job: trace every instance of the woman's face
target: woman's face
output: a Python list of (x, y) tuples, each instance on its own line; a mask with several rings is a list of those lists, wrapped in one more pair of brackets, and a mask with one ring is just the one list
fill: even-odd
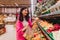
[(24, 9), (22, 12), (23, 16), (26, 16), (28, 13), (28, 9)]

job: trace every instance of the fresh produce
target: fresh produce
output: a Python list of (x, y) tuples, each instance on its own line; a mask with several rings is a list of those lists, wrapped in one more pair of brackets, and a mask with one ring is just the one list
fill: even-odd
[(33, 36), (32, 40), (46, 40), (46, 38), (39, 29), (37, 24), (35, 23), (34, 23), (32, 28), (34, 31), (34, 38)]

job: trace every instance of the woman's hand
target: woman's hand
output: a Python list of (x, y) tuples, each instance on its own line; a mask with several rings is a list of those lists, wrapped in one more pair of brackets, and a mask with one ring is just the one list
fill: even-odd
[(32, 25), (40, 20), (39, 19), (37, 16), (32, 23)]
[(26, 26), (22, 29), (23, 32), (26, 31), (27, 27), (28, 28), (28, 25)]

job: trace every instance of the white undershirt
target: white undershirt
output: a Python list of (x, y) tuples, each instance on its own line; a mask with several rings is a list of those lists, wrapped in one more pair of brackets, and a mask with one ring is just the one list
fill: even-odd
[(22, 21), (24, 28), (27, 24), (28, 26), (28, 23), (25, 19), (24, 17), (23, 23)]

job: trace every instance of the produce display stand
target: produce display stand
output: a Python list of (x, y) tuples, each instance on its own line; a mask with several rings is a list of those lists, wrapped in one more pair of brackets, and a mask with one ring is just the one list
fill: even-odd
[(37, 22), (37, 24), (39, 28), (45, 36), (47, 39), (48, 40), (54, 40), (51, 35), (50, 35), (46, 32), (44, 28), (42, 28), (40, 24)]
[[(51, 13), (45, 14), (38, 16), (40, 19), (45, 20), (46, 22), (49, 22), (52, 23), (53, 27), (54, 27), (54, 24), (60, 24), (60, 10), (57, 10), (53, 12), (50, 12)], [(43, 33), (45, 33), (45, 35), (48, 35), (49, 40), (56, 40), (56, 37), (55, 38), (53, 38), (54, 36), (53, 37), (39, 23), (37, 23), (40, 29), (43, 30)], [(54, 31), (50, 32), (53, 33), (59, 31), (59, 29), (56, 30), (54, 29)], [(55, 26), (58, 27), (58, 26)], [(47, 26), (47, 27), (49, 27)], [(56, 36), (56, 35), (55, 35)]]
[(3, 19), (6, 17), (2, 14), (0, 14), (0, 35), (6, 32), (5, 23)]
[[(60, 0), (43, 0), (43, 4), (42, 2), (38, 2), (36, 7), (37, 7), (35, 11), (35, 13), (39, 19), (41, 21), (37, 22), (37, 24), (39, 28), (48, 40), (59, 40), (60, 38), (59, 39), (60, 35)], [(53, 2), (54, 2), (54, 3), (53, 4)], [(41, 3), (42, 3), (42, 4), (41, 5)], [(58, 35), (57, 36), (57, 34), (58, 34)]]
[[(38, 17), (43, 20), (46, 20), (47, 22), (50, 21), (52, 22), (50, 23), (57, 24), (55, 23), (60, 24), (60, 10), (47, 14), (41, 15)], [(51, 40), (56, 40), (56, 37), (53, 39), (51, 35), (48, 34), (44, 28), (38, 23), (38, 24), (42, 31), (43, 30), (45, 33), (46, 34), (48, 35), (48, 38), (49, 36)], [(56, 31), (52, 31), (55, 32), (59, 31), (59, 29)], [(55, 36), (56, 36), (56, 35), (55, 34)], [(54, 37), (54, 36), (53, 35), (53, 37)]]
[(0, 35), (5, 33), (6, 31), (5, 24), (0, 24)]

